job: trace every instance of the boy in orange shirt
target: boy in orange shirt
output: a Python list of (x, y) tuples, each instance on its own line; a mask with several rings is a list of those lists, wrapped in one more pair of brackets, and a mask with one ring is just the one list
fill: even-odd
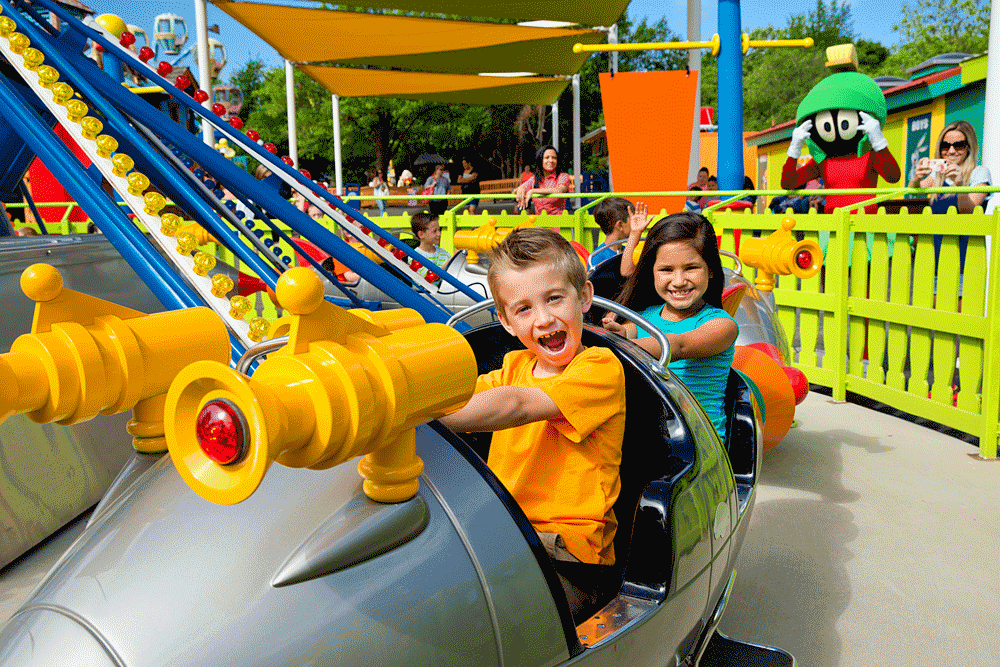
[[(501, 369), (479, 377), (475, 394), (466, 406), (439, 421), (455, 431), (495, 431), (487, 463), (522, 508), (553, 560), (609, 565), (616, 561), (612, 542), (618, 524), (612, 509), (620, 490), (619, 468), (625, 420), (624, 372), (621, 363), (609, 349), (582, 345), (583, 313), (590, 308), (594, 290), (573, 247), (556, 232), (540, 228), (514, 229), (492, 254), (488, 279), (502, 326), (528, 349), (507, 353)], [(560, 575), (574, 613), (590, 601), (582, 591)]]

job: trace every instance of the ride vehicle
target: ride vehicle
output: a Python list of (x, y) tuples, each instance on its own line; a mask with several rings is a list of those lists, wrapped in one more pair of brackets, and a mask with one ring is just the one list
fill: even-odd
[[(82, 133), (96, 126), (45, 91), (23, 55), (0, 49), (40, 101), (74, 137), (147, 232), (139, 235), (128, 219), (54, 142), (38, 119), (10, 103), (13, 131), (63, 171), (73, 198), (82, 203), (168, 312), (150, 315), (68, 289), (51, 265), (34, 265), (21, 284), (36, 304), (31, 333), (17, 338), (0, 365), (0, 417), (27, 413), (36, 423), (81, 424), (92, 417), (133, 411), (128, 429), (138, 450), (89, 518), (87, 527), (0, 631), (0, 665), (350, 664), (610, 664), (724, 663), (738, 647), (741, 658), (789, 664), (785, 653), (736, 645), (715, 633), (754, 502), (762, 451), (751, 382), (732, 373), (729, 395), (730, 438), (723, 444), (691, 395), (665, 369), (667, 346), (660, 361), (597, 329), (587, 329), (585, 343), (609, 345), (626, 367), (628, 402), (616, 566), (598, 579), (603, 607), (586, 619), (572, 619), (550, 565), (523, 514), (474, 451), (484, 443), (455, 436), (433, 420), (470, 396), (476, 375), (514, 342), (492, 324), (461, 335), (438, 320), (441, 311), (193, 137), (114, 82), (103, 87), (97, 66), (59, 55), (47, 34), (26, 21), (18, 27), (116, 132), (117, 148)], [(266, 225), (272, 213), (387, 293), (406, 308), (347, 312), (323, 298), (323, 287), (307, 269), (286, 269), (250, 225)], [(154, 180), (157, 187), (277, 290), (277, 298), (292, 314), (261, 331), (211, 271), (212, 260), (162, 207), (161, 192), (146, 191)], [(208, 121), (326, 208), (341, 206), (248, 138), (206, 114)], [(150, 67), (148, 75), (190, 112), (201, 108)], [(271, 355), (229, 366), (257, 336)], [(116, 44), (68, 19), (65, 24), (115, 54)], [(222, 201), (221, 184), (254, 216), (240, 217)], [(199, 419), (220, 413), (223, 427), (198, 430)], [(287, 283), (301, 279), (301, 294)]]
[[(628, 402), (615, 547), (619, 562), (596, 579), (603, 606), (576, 624), (546, 554), (525, 516), (483, 462), (488, 443), (475, 436), (460, 438), (435, 422), (423, 423), (468, 399), (477, 374), (495, 367), (518, 342), (492, 323), (461, 334), (440, 324), (424, 324), (410, 311), (345, 311), (323, 300), (319, 280), (306, 269), (294, 269), (279, 280), (277, 297), (292, 312), (272, 330), (289, 332), (283, 349), (267, 340), (263, 362), (252, 347), (239, 365), (249, 377), (220, 361), (197, 361), (175, 373), (162, 415), (171, 452), (125, 483), (116, 483), (78, 539), (0, 632), (0, 665), (324, 664), (613, 664), (727, 664), (738, 655), (767, 664), (792, 664), (783, 651), (730, 641), (715, 632), (735, 576), (733, 566), (748, 527), (762, 455), (756, 403), (747, 378), (732, 371), (726, 397), (730, 437), (723, 444), (693, 396), (664, 369), (668, 346), (660, 360), (599, 329), (587, 328), (584, 343), (609, 346), (625, 366)], [(172, 353), (172, 343), (154, 340), (152, 315), (123, 321), (149, 338), (150, 355)], [(46, 412), (57, 399), (22, 395), (3, 410)], [(224, 327), (203, 308), (203, 340), (224, 348)], [(225, 417), (205, 429), (197, 426), (221, 407)], [(606, 300), (600, 304), (650, 326), (626, 309)], [(28, 339), (49, 342), (44, 331)], [(33, 298), (42, 292), (28, 280)]]

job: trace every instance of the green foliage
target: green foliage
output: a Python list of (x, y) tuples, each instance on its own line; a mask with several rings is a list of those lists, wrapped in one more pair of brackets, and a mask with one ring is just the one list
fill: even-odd
[(889, 49), (880, 43), (862, 39), (855, 42), (859, 63), (859, 71), (873, 77), (880, 74), (885, 62), (889, 57), (891, 53)]
[(905, 71), (937, 55), (952, 52), (976, 54), (984, 53), (988, 49), (991, 6), (989, 0), (917, 0), (915, 5), (906, 2), (902, 3), (902, 20), (893, 26), (893, 31), (900, 35), (900, 45), (886, 61), (880, 73), (906, 77)]
[(245, 122), (256, 108), (258, 103), (258, 91), (267, 73), (263, 61), (258, 58), (252, 58), (242, 68), (231, 75), (229, 82), (239, 88), (242, 92), (244, 103), (239, 115)]

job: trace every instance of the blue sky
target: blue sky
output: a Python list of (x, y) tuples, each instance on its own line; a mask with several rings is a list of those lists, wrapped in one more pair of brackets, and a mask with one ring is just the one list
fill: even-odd
[[(209, 25), (219, 24), (221, 32), (218, 38), (227, 46), (228, 62), (220, 77), (226, 81), (250, 59), (259, 58), (272, 67), (282, 66), (282, 60), (272, 48), (255, 35), (210, 3), (207, 8)], [(194, 4), (192, 0), (84, 0), (98, 13), (109, 12), (119, 14), (127, 23), (143, 27), (152, 39), (154, 16), (163, 13), (173, 13), (184, 17), (193, 36), (194, 26)], [(880, 42), (889, 47), (898, 39), (890, 29), (901, 17), (900, 4), (881, 0), (855, 0), (851, 3), (854, 28), (859, 37)], [(804, 14), (815, 8), (816, 0), (787, 0), (777, 3), (772, 0), (743, 0), (740, 5), (744, 31), (769, 25), (777, 27), (785, 25), (792, 14)], [(629, 7), (629, 15), (633, 18), (645, 17), (651, 23), (665, 16), (670, 28), (686, 38), (687, 26), (687, 0), (633, 0)], [(702, 39), (709, 39), (717, 30), (717, 3), (710, 0), (702, 2), (701, 23)]]

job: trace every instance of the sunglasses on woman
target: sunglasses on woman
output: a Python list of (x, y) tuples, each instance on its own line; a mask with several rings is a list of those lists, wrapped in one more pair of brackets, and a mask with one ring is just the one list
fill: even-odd
[(948, 150), (953, 147), (957, 150), (964, 150), (969, 148), (969, 144), (967, 140), (963, 139), (955, 142), (941, 141), (940, 147), (942, 153)]

